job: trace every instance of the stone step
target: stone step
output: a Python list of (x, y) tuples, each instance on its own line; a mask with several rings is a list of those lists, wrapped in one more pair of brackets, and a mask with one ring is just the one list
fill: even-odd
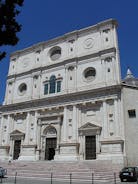
[(44, 161), (46, 162), (27, 162), (17, 161), (13, 161), (9, 164), (8, 162), (0, 162), (0, 166), (2, 166), (7, 169), (8, 173), (8, 177), (14, 177), (16, 172), (17, 172), (17, 177), (26, 178), (32, 178), (45, 180), (46, 179), (50, 179), (51, 177), (51, 173), (53, 174), (53, 178), (56, 179), (68, 180), (70, 176), (70, 172), (72, 174), (72, 178), (75, 180), (79, 180), (83, 181), (84, 180), (91, 181), (92, 179), (92, 173), (94, 173), (94, 180), (98, 182), (99, 181), (104, 181), (104, 182), (108, 181), (113, 181), (114, 179), (114, 172), (116, 172), (116, 180), (119, 181), (119, 177), (120, 165), (111, 164), (105, 162), (101, 166), (101, 163), (95, 162), (68, 162), (53, 162), (55, 161), (50, 162)]

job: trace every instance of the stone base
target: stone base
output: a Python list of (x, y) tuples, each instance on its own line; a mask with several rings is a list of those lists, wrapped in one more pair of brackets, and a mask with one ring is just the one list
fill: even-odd
[(71, 155), (73, 156), (69, 155), (55, 155), (54, 160), (57, 161), (78, 161), (79, 160), (79, 156), (75, 156)]
[(106, 160), (110, 161), (114, 164), (120, 164), (124, 165), (124, 158), (122, 154), (100, 154), (97, 156), (97, 160)]
[(21, 156), (17, 159), (19, 160), (23, 161), (21, 160), (26, 161), (36, 161), (36, 156)]
[(0, 146), (0, 160), (9, 160), (9, 146)]
[(34, 161), (36, 161), (36, 145), (22, 145), (22, 149), (19, 157), (18, 160)]
[(59, 149), (57, 151), (56, 149), (56, 154), (54, 158), (55, 161), (75, 161), (79, 160), (78, 152), (79, 144), (77, 143), (63, 143), (59, 145)]
[(102, 140), (101, 143), (101, 153), (97, 155), (97, 159), (102, 160), (112, 160), (110, 161), (114, 164), (124, 164), (124, 156), (122, 150), (124, 145), (124, 141), (119, 138), (116, 138), (112, 140)]

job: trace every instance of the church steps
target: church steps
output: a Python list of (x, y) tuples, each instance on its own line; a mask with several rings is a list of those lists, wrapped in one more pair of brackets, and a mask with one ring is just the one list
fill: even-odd
[(10, 163), (4, 162), (0, 162), (0, 165), (7, 169), (8, 173), (8, 177), (14, 177), (16, 172), (17, 172), (17, 177), (25, 178), (29, 178), (33, 177), (33, 178), (45, 180), (46, 179), (50, 179), (51, 175), (52, 172), (53, 176), (53, 179), (57, 179), (68, 180), (70, 176), (70, 172), (72, 175), (72, 179), (75, 180), (86, 180), (90, 181), (92, 177), (92, 173), (94, 173), (94, 180), (97, 181), (109, 181), (109, 180), (113, 181), (114, 177), (114, 172), (116, 172), (117, 181), (118, 179), (119, 181), (118, 174), (120, 170), (120, 166), (119, 165), (103, 163), (102, 165), (97, 162), (77, 162), (78, 163), (72, 162), (68, 162), (64, 163), (58, 162), (31, 162), (27, 162), (13, 161)]

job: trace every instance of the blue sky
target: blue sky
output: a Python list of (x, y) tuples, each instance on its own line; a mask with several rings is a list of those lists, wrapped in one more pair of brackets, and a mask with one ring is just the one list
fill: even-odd
[(7, 52), (7, 57), (0, 62), (0, 103), (2, 103), (4, 99), (5, 91), (6, 79), (8, 71), (9, 61), (9, 55), (13, 52), (27, 47), (42, 41), (48, 40), (64, 34), (71, 31), (93, 25), (101, 21), (111, 18), (113, 18), (117, 20), (119, 24), (118, 29), (118, 34), (120, 54), (121, 68), (122, 77), (123, 79), (126, 73), (127, 68), (129, 66), (135, 77), (138, 77), (138, 14), (138, 0), (75, 0), (25, 0), (24, 5), (21, 9), (21, 12), (17, 19), (22, 25), (22, 29), (20, 33), (18, 33), (20, 40), (16, 46), (12, 47), (9, 46), (5, 48)]

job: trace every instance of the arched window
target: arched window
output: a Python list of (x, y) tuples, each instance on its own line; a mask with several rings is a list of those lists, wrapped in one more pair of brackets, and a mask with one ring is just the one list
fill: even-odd
[(55, 75), (52, 75), (50, 78), (50, 80), (45, 81), (44, 86), (44, 95), (48, 94), (57, 93), (61, 91), (61, 86), (62, 78), (58, 78), (56, 79)]

